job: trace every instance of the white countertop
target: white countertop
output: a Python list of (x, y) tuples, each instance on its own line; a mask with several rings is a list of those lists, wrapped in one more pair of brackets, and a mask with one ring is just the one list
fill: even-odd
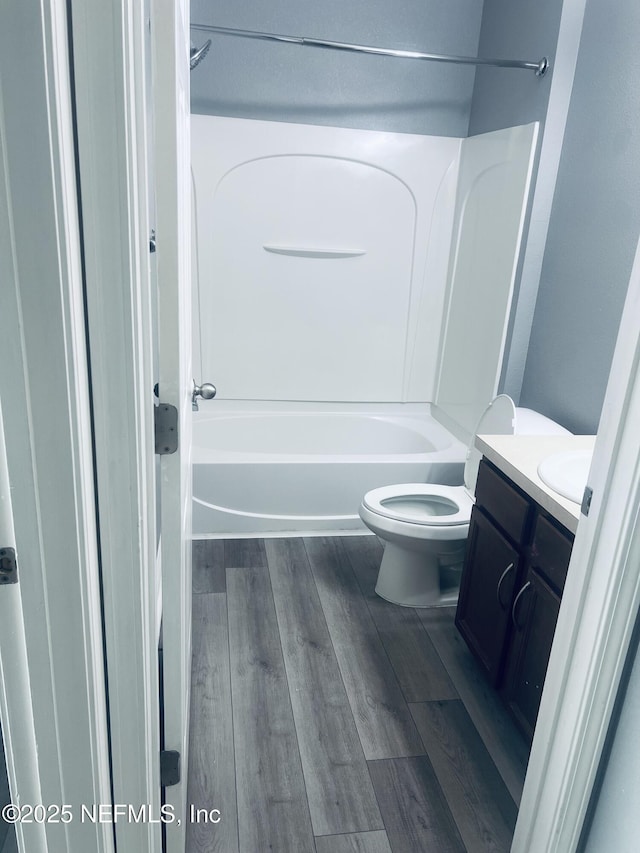
[(542, 482), (537, 473), (538, 464), (548, 455), (565, 450), (593, 449), (596, 436), (554, 435), (484, 435), (476, 437), (475, 445), (483, 454), (489, 460), (534, 500), (569, 530), (575, 533), (580, 515), (580, 505), (561, 496)]

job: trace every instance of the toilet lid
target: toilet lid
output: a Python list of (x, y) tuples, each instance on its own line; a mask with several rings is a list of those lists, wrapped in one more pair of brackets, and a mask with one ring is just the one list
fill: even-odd
[(365, 495), (363, 505), (377, 514), (403, 522), (443, 526), (461, 525), (469, 522), (473, 503), (462, 487), (420, 483), (410, 483), (383, 487), (373, 490)]
[(516, 407), (512, 399), (506, 393), (495, 397), (489, 404), (480, 417), (468, 448), (464, 472), (464, 484), (470, 495), (474, 496), (480, 461), (483, 454), (475, 447), (475, 439), (477, 435), (513, 435), (515, 430)]

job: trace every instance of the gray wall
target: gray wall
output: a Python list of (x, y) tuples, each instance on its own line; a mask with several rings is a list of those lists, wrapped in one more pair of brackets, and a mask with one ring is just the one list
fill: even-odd
[[(553, 65), (562, 9), (562, 0), (539, 0), (533, 4), (530, 0), (485, 0), (478, 52), (478, 56), (488, 58), (522, 59), (536, 62), (545, 55)], [(539, 79), (532, 72), (515, 70), (507, 72), (492, 67), (479, 67), (476, 73), (469, 127), (469, 136), (545, 119), (551, 82), (551, 73)]]
[[(192, 40), (198, 45), (211, 36), (213, 43), (208, 56), (191, 74), (192, 111), (196, 113), (461, 137), (467, 135), (475, 71), (470, 67), (361, 55), (217, 35), (192, 30)], [(192, 0), (191, 15), (192, 22), (380, 46), (473, 56), (477, 54), (483, 0), (326, 0), (317, 3), (282, 0), (260, 3), (238, 0)]]
[(597, 429), (614, 347), (640, 229), (640, 54), (637, 47), (640, 34), (640, 4), (635, 0), (620, 0), (613, 6), (609, 0), (588, 0), (573, 92), (570, 106), (525, 371), (520, 404), (535, 408), (578, 433), (594, 433)]

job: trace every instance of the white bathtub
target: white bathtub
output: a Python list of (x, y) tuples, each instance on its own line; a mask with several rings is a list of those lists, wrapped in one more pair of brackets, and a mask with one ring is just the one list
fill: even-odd
[(194, 415), (193, 480), (193, 537), (329, 534), (366, 531), (357, 513), (364, 492), (383, 485), (405, 482), (461, 483), (466, 447), (430, 416), (427, 405), (387, 405), (365, 408), (347, 404), (339, 408), (334, 405), (241, 404), (213, 400)]

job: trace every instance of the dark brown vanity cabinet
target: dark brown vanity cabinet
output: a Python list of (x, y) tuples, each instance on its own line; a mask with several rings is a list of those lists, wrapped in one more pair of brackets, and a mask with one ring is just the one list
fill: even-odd
[[(502, 672), (509, 628), (510, 608), (516, 576), (519, 572), (520, 554), (482, 511), (474, 508), (471, 519), (465, 564), (455, 622), (467, 643), (485, 670), (492, 685), (497, 687)], [(467, 566), (474, 566), (472, 571), (467, 570)]]
[(560, 604), (560, 599), (533, 569), (529, 569), (520, 590), (520, 600), (514, 603), (513, 627), (506, 664), (503, 692), (504, 697), (526, 738), (532, 739), (549, 658)]
[(573, 537), (530, 498), (487, 461), (483, 459), (480, 468), (456, 615), (456, 625), (486, 673), (492, 685), (497, 688), (525, 735), (531, 740), (537, 714), (573, 541)]

